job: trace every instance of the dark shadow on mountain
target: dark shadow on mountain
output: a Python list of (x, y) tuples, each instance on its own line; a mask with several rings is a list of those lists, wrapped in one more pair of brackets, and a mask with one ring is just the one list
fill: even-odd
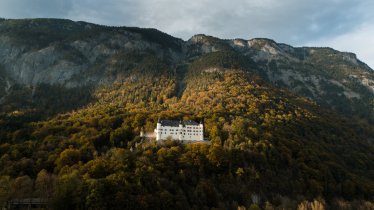
[(5, 98), (1, 107), (0, 108), (0, 112), (9, 113), (13, 112), (26, 113), (32, 113), (42, 119), (53, 116), (56, 114), (61, 113), (68, 112), (86, 105), (94, 100), (92, 93), (94, 89), (93, 87), (89, 85), (78, 87), (68, 88), (61, 85), (40, 84), (33, 86), (25, 86), (17, 84), (13, 84), (10, 95)]

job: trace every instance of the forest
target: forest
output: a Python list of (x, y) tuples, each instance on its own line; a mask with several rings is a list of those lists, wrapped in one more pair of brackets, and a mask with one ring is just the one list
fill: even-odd
[[(356, 59), (355, 55), (336, 51), (330, 48), (295, 48), (266, 39), (240, 40), (224, 40), (204, 35), (196, 35), (186, 42), (157, 30), (131, 27), (111, 27), (82, 22), (54, 19), (0, 20), (0, 42), (2, 54), (0, 61), (0, 209), (6, 209), (14, 200), (39, 199), (47, 202), (46, 209), (183, 209), (318, 210), (340, 209), (347, 210), (374, 210), (374, 137), (373, 92), (358, 79), (374, 80), (374, 76), (368, 66)], [(209, 142), (184, 144), (169, 139), (160, 143), (139, 136), (140, 131), (152, 132), (158, 119), (193, 120), (204, 122), (204, 133)], [(291, 72), (294, 76), (289, 83), (271, 80), (271, 76), (280, 78)], [(357, 97), (345, 97), (347, 93), (356, 93)], [(19, 78), (14, 70), (21, 68)], [(56, 84), (49, 81), (56, 78)]]
[[(179, 85), (180, 79), (174, 70), (159, 59), (145, 56), (140, 64), (128, 71), (129, 79), (111, 86), (103, 86), (92, 91), (90, 102), (77, 109), (41, 117), (42, 112), (25, 108), (10, 112), (3, 112), (0, 117), (0, 206), (4, 206), (13, 199), (34, 198), (48, 199), (48, 208), (57, 209), (272, 209), (374, 209), (374, 149), (369, 140), (374, 134), (373, 125), (353, 121), (320, 106), (308, 99), (294, 95), (286, 90), (275, 88), (264, 81), (255, 73), (241, 69), (240, 59), (231, 53), (216, 53), (205, 56), (182, 68), (185, 72), (182, 94)], [(183, 144), (170, 140), (160, 143), (139, 137), (140, 130), (152, 131), (159, 119), (179, 119), (204, 120), (205, 136), (210, 140), (210, 144)], [(46, 91), (57, 91), (48, 87)]]

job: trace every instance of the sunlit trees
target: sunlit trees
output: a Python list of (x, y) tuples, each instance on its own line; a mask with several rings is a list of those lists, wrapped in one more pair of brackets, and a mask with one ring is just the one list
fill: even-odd
[(61, 153), (59, 157), (56, 161), (57, 168), (61, 168), (60, 169), (64, 166), (71, 166), (75, 164), (80, 160), (80, 155), (81, 157), (80, 151), (77, 149), (71, 148), (67, 148), (69, 149), (66, 149), (62, 152)]
[[(47, 120), (33, 123), (25, 123), (25, 129), (21, 131), (9, 128), (9, 132), (2, 130), (0, 136), (5, 143), (0, 145), (0, 202), (4, 203), (10, 199), (35, 197), (48, 198), (53, 209), (168, 209), (204, 209), (235, 209), (239, 207), (257, 209), (299, 208), (309, 207), (314, 198), (351, 198), (364, 199), (373, 194), (373, 183), (367, 170), (373, 162), (371, 145), (360, 140), (369, 137), (357, 132), (370, 128), (353, 126), (326, 112), (320, 111), (311, 103), (281, 90), (277, 90), (267, 85), (252, 73), (229, 69), (225, 67), (236, 66), (235, 54), (218, 54), (208, 55), (208, 60), (221, 62), (216, 69), (205, 71), (210, 65), (199, 64), (201, 60), (189, 67), (195, 74), (186, 73), (184, 80), (186, 87), (177, 87), (178, 83), (173, 72), (165, 69), (159, 72), (156, 66), (166, 67), (155, 58), (137, 58), (142, 73), (135, 73), (121, 83), (99, 89), (94, 93), (98, 101), (79, 110), (53, 117)], [(209, 139), (209, 143), (184, 144), (170, 140), (159, 143), (139, 136), (139, 131), (152, 132), (158, 118), (204, 120), (205, 137)], [(143, 73), (144, 68), (152, 68), (152, 75)], [(255, 202), (250, 199), (253, 193), (260, 198)], [(357, 206), (370, 206), (373, 204), (358, 202)], [(335, 206), (344, 206), (344, 202), (338, 201)], [(0, 122), (7, 126), (12, 122)], [(14, 142), (15, 138), (21, 141)]]

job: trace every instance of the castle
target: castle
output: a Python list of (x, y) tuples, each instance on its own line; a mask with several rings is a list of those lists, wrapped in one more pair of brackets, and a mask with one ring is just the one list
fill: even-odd
[(165, 140), (169, 138), (174, 139), (172, 140), (189, 141), (203, 141), (204, 139), (204, 127), (202, 122), (198, 123), (194, 121), (188, 120), (189, 121), (169, 120), (159, 120), (156, 128), (154, 131), (156, 138), (157, 141), (161, 140)]

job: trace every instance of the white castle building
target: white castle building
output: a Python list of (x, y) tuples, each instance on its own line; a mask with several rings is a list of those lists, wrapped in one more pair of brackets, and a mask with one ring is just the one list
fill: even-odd
[(159, 120), (156, 128), (154, 131), (156, 138), (157, 141), (161, 140), (165, 140), (169, 138), (174, 139), (172, 140), (191, 141), (203, 141), (204, 139), (204, 128), (203, 123), (198, 123), (194, 121), (189, 120), (189, 121), (167, 120)]

